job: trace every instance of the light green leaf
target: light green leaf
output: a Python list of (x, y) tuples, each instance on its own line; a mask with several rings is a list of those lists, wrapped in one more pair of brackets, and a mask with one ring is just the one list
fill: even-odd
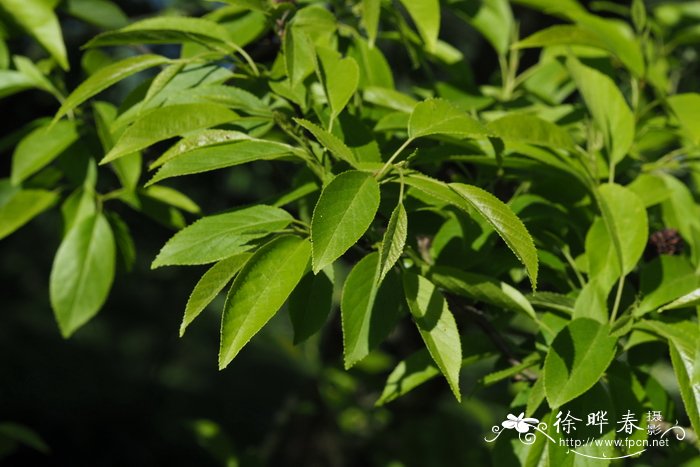
[(428, 279), (410, 272), (403, 272), (403, 286), (405, 295), (409, 308), (423, 340), (430, 354), (446, 378), (455, 397), (460, 401), (459, 376), (462, 360), (462, 355), (460, 337), (455, 320), (444, 298), (436, 288)]
[(284, 38), (283, 49), (287, 74), (293, 87), (299, 84), (316, 69), (315, 47), (306, 33), (299, 29), (294, 27), (287, 28)]
[[(505, 0), (482, 0), (473, 4), (466, 3), (460, 4), (456, 4), (458, 14), (463, 17), (476, 29), (483, 35), (494, 48), (499, 55), (503, 56), (507, 53), (513, 28), (513, 15), (509, 3)], [(458, 7), (464, 5), (463, 9)]]
[(128, 22), (128, 19), (124, 12), (113, 2), (105, 0), (69, 0), (67, 3), (67, 12), (72, 15), (89, 23), (107, 29), (113, 29), (125, 26)]
[(344, 350), (344, 363), (347, 370), (363, 358), (384, 339), (393, 327), (398, 316), (400, 296), (400, 286), (395, 275), (389, 274), (381, 285), (375, 280), (377, 272), (379, 255), (376, 251), (367, 255), (355, 265), (346, 279), (343, 289), (341, 301), (341, 310)]
[(35, 87), (35, 81), (20, 72), (12, 70), (0, 70), (0, 98), (1, 98)]
[(370, 47), (374, 47), (378, 31), (380, 15), (381, 0), (362, 0), (362, 23), (368, 35)]
[(419, 103), (414, 107), (409, 120), (408, 133), (411, 140), (420, 137), (440, 134), (461, 137), (485, 137), (490, 134), (483, 125), (464, 112), (453, 106), (449, 101), (441, 99), (429, 99)]
[(174, 144), (153, 162), (148, 166), (152, 170), (181, 155), (200, 148), (213, 146), (234, 141), (247, 141), (251, 139), (247, 134), (237, 131), (214, 129), (206, 129), (193, 132), (184, 137)]
[(243, 266), (252, 255), (249, 253), (242, 253), (220, 261), (207, 270), (197, 283), (194, 288), (188, 299), (182, 324), (181, 325), (179, 335), (183, 336), (187, 328), (201, 313), (230, 281), (233, 277)]
[(532, 238), (522, 222), (507, 205), (491, 194), (478, 187), (459, 183), (452, 183), (448, 185), (458, 194), (479, 214), (493, 227), (520, 261), (526, 268), (533, 290), (537, 288), (538, 260), (537, 252)]
[(357, 63), (352, 57), (340, 58), (334, 50), (319, 48), (318, 53), (320, 68), (320, 72), (326, 95), (331, 111), (331, 120), (334, 120), (341, 112), (358, 88), (359, 80), (359, 68)]
[(148, 54), (127, 58), (106, 66), (100, 69), (80, 84), (65, 100), (54, 117), (54, 120), (58, 120), (87, 100), (116, 83), (136, 73), (168, 62), (167, 58), (159, 55)]
[(8, 14), (46, 49), (64, 70), (68, 70), (69, 66), (65, 47), (59, 22), (53, 10), (54, 4), (55, 3), (43, 0), (4, 0), (0, 3), (0, 7)]
[(191, 199), (182, 193), (172, 188), (163, 186), (150, 186), (142, 191), (145, 195), (169, 205), (193, 214), (198, 214), (201, 210), (199, 206)]
[(488, 128), (498, 137), (505, 141), (506, 143), (511, 142), (532, 144), (549, 147), (555, 149), (560, 149), (573, 150), (575, 146), (574, 142), (568, 132), (557, 125), (532, 115), (512, 113), (498, 119), (488, 124)]
[(191, 42), (199, 44), (203, 43), (215, 48), (232, 50), (234, 46), (226, 29), (221, 25), (203, 18), (164, 16), (145, 19), (134, 23), (118, 30), (101, 33), (88, 42), (84, 47), (89, 48), (94, 47), (135, 44), (157, 44), (186, 43)]
[(260, 160), (268, 160), (277, 159), (295, 154), (299, 150), (287, 144), (245, 137), (238, 140), (232, 136), (231, 142), (204, 147), (188, 151), (173, 157), (164, 164), (146, 185), (148, 186), (165, 179), (173, 177), (206, 172)]
[(17, 185), (50, 163), (79, 138), (75, 122), (71, 121), (62, 121), (52, 125), (42, 125), (31, 132), (20, 141), (13, 154), (11, 179), (13, 184)]
[(36, 88), (46, 91), (56, 97), (59, 101), (63, 98), (62, 94), (47, 77), (37, 66), (36, 64), (26, 57), (15, 55), (13, 57), (13, 61), (18, 71), (31, 80)]
[(332, 268), (328, 268), (317, 274), (308, 273), (300, 282), (289, 297), (288, 308), (294, 332), (294, 344), (299, 344), (318, 332), (325, 323), (332, 308), (333, 296), (333, 277), (327, 273), (332, 272)]
[(306, 129), (327, 149), (338, 159), (346, 162), (352, 166), (356, 166), (357, 162), (356, 157), (347, 145), (336, 136), (307, 120), (303, 119), (295, 118), (294, 121)]
[(412, 97), (393, 89), (371, 85), (368, 85), (365, 89), (363, 95), (364, 100), (372, 104), (403, 112), (412, 112), (419, 102)]
[(603, 184), (598, 187), (600, 210), (618, 256), (618, 264), (622, 265), (622, 274), (626, 275), (632, 270), (643, 253), (646, 245), (648, 234), (648, 224), (646, 211), (643, 203), (633, 192), (617, 184)]
[(669, 97), (667, 101), (676, 117), (677, 117), (682, 127), (690, 138), (694, 145), (700, 145), (700, 94), (696, 93), (687, 93), (683, 94), (679, 94)]
[(439, 0), (401, 0), (401, 2), (408, 12), (417, 27), (418, 31), (424, 42), (427, 50), (431, 52), (435, 51), (438, 39), (440, 27), (440, 7)]
[(311, 225), (311, 237), (313, 248), (313, 271), (316, 273), (333, 262), (342, 255), (361, 238), (370, 225), (377, 211), (380, 200), (380, 193), (379, 186), (375, 178), (368, 173), (357, 171), (347, 171), (336, 176), (323, 190), (315, 207)]
[(658, 311), (661, 312), (668, 310), (670, 310), (682, 308), (693, 307), (700, 305), (700, 289), (696, 289), (691, 292), (684, 295), (658, 309)]
[(9, 235), (21, 227), (39, 214), (53, 205), (58, 198), (58, 194), (50, 191), (34, 189), (28, 190), (21, 190), (12, 186), (8, 179), (0, 180), (0, 239)]
[(503, 309), (521, 313), (538, 322), (534, 309), (530, 303), (518, 290), (506, 283), (483, 275), (469, 272), (446, 266), (437, 266), (432, 268), (429, 278), (436, 284), (448, 291), (477, 301), (487, 303)]
[[(673, 309), (674, 305), (693, 306), (692, 302), (687, 305), (682, 305), (684, 301), (693, 295), (693, 291), (698, 291), (697, 287), (700, 285), (700, 279), (695, 274), (691, 263), (683, 256), (660, 255), (652, 261), (646, 264), (641, 268), (640, 291), (643, 295), (641, 301), (633, 312), (636, 317), (653, 310), (663, 311), (667, 309)], [(697, 297), (700, 298), (700, 292)]]
[(104, 164), (126, 155), (145, 148), (157, 142), (173, 137), (182, 135), (188, 132), (215, 126), (235, 120), (239, 117), (227, 108), (218, 104), (180, 104), (151, 110), (124, 131), (112, 149), (105, 156), (99, 164)]
[(399, 203), (392, 213), (379, 250), (379, 273), (378, 280), (381, 282), (389, 271), (402, 255), (407, 236), (407, 215), (402, 202)]
[(573, 57), (569, 57), (567, 64), (586, 105), (596, 124), (603, 133), (608, 154), (610, 164), (613, 165), (623, 159), (628, 153), (634, 139), (635, 131), (634, 117), (625, 99), (612, 79), (598, 71), (583, 65)]
[(382, 89), (394, 89), (394, 81), (391, 69), (385, 57), (378, 47), (372, 47), (361, 37), (357, 36), (354, 39), (350, 48), (347, 52), (349, 56), (353, 57), (359, 66), (360, 76), (358, 85), (360, 89), (365, 89), (372, 86)]
[(614, 358), (617, 339), (611, 336), (609, 326), (590, 319), (582, 318), (571, 321), (566, 327), (561, 330), (554, 340), (546, 356), (544, 366), (544, 382), (546, 396), (551, 408), (558, 408), (581, 395), (596, 384)]
[(440, 375), (441, 371), (435, 364), (426, 348), (414, 353), (404, 360), (399, 363), (390, 374), (380, 397), (374, 405), (381, 406), (402, 396), (426, 382)]
[(202, 218), (177, 233), (165, 244), (152, 264), (152, 268), (169, 265), (186, 265), (205, 264), (221, 260), (246, 251), (253, 247), (248, 242), (264, 237), (269, 234), (283, 229), (291, 223), (293, 219), (291, 215), (282, 209), (264, 205), (257, 205), (236, 211)]
[(228, 294), (222, 318), (221, 335), (221, 342), (219, 354), (219, 369), (225, 368), (248, 342), (269, 320), (282, 306), (301, 279), (309, 264), (311, 246), (307, 240), (291, 235), (285, 235), (276, 238), (259, 249), (255, 253), (248, 261), (235, 279)]
[(52, 307), (62, 335), (67, 338), (96, 314), (107, 298), (114, 277), (115, 267), (115, 243), (111, 228), (103, 215), (99, 213), (85, 219), (70, 230), (57, 250), (50, 276), (50, 295)]

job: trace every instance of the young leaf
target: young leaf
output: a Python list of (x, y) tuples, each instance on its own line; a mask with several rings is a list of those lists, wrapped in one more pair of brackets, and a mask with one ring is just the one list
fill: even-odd
[(571, 321), (555, 338), (546, 356), (544, 366), (544, 382), (546, 396), (551, 408), (558, 408), (581, 395), (596, 384), (611, 362), (614, 357), (617, 339), (610, 335), (610, 327), (606, 324), (602, 324), (590, 319), (582, 318)]
[(64, 121), (51, 125), (43, 125), (35, 129), (20, 141), (15, 150), (12, 157), (12, 168), (11, 179), (13, 184), (17, 185), (50, 163), (79, 138), (75, 123), (71, 121)]
[(57, 250), (50, 276), (50, 295), (52, 307), (62, 335), (67, 338), (96, 314), (107, 298), (113, 280), (115, 269), (115, 247), (114, 238), (108, 222), (100, 212), (85, 219), (70, 230)]
[(285, 235), (276, 238), (259, 249), (248, 261), (235, 279), (228, 294), (222, 318), (221, 333), (221, 342), (219, 354), (219, 369), (225, 368), (256, 333), (266, 324), (285, 302), (301, 279), (309, 264), (311, 246), (307, 240), (291, 235)]
[(7, 179), (0, 181), (0, 239), (9, 235), (21, 227), (39, 214), (53, 205), (58, 198), (58, 194), (52, 191), (32, 189), (33, 190), (22, 190), (12, 187)]
[(327, 273), (330, 267), (318, 274), (309, 273), (302, 279), (289, 298), (288, 307), (294, 332), (294, 344), (301, 343), (318, 332), (326, 321), (331, 310), (333, 300), (333, 279)]
[(42, 0), (4, 0), (0, 3), (0, 7), (8, 14), (31, 35), (45, 48), (64, 70), (69, 70), (69, 65), (59, 22), (53, 10), (55, 3)]
[(295, 118), (295, 122), (296, 122), (307, 130), (327, 149), (338, 159), (346, 162), (352, 166), (356, 166), (357, 162), (355, 155), (347, 145), (333, 134), (328, 132), (320, 127), (307, 120)]
[(407, 236), (407, 215), (402, 202), (399, 203), (392, 213), (379, 250), (379, 275), (378, 280), (381, 282), (389, 271), (402, 255)]
[(389, 274), (381, 284), (371, 278), (376, 278), (379, 256), (376, 251), (367, 255), (354, 266), (347, 278), (343, 287), (341, 306), (345, 368), (348, 369), (361, 360), (382, 341), (393, 327), (398, 316), (400, 296), (400, 286), (394, 274)]
[(428, 279), (410, 272), (403, 272), (403, 287), (407, 303), (414, 320), (430, 354), (446, 378), (455, 397), (460, 401), (461, 395), (459, 388), (459, 376), (462, 360), (462, 355), (460, 338), (456, 323), (445, 299), (436, 288)]
[(190, 265), (211, 263), (239, 254), (252, 248), (249, 242), (285, 228), (293, 221), (292, 216), (284, 210), (270, 206), (257, 205), (236, 211), (202, 218), (175, 234), (163, 247), (151, 265), (152, 268), (169, 265)]
[(219, 125), (237, 119), (237, 115), (224, 106), (217, 104), (181, 104), (169, 106), (152, 110), (139, 119), (124, 131), (112, 149), (105, 156), (99, 164), (104, 164), (126, 155), (145, 148), (157, 142), (193, 131)]
[[(494, 48), (499, 55), (505, 56), (508, 50), (513, 29), (513, 14), (509, 4), (506, 0), (483, 0), (473, 6), (466, 3), (464, 3), (462, 8), (457, 10), (458, 14), (463, 13), (462, 16), (476, 29), (483, 35)], [(461, 4), (456, 4), (458, 9)]]
[(371, 174), (358, 171), (347, 171), (336, 176), (323, 190), (314, 209), (311, 227), (311, 237), (313, 248), (313, 272), (317, 273), (345, 253), (350, 247), (356, 243), (369, 227), (378, 209), (380, 200), (380, 193), (379, 186), (376, 180)]
[(127, 58), (101, 68), (96, 72), (85, 80), (67, 97), (55, 115), (54, 120), (58, 120), (87, 100), (114, 84), (136, 73), (169, 62), (167, 58), (159, 55), (147, 54)]
[(408, 133), (411, 140), (420, 137), (440, 134), (461, 137), (485, 137), (489, 135), (488, 131), (482, 124), (454, 106), (449, 101), (442, 99), (429, 99), (419, 103), (414, 107), (409, 120)]
[(180, 337), (182, 337), (190, 323), (196, 319), (206, 307), (232, 279), (235, 274), (239, 271), (250, 257), (251, 253), (242, 253), (220, 261), (210, 268), (200, 279), (195, 286), (187, 302), (184, 317), (180, 329)]
[(603, 133), (611, 165), (623, 159), (627, 154), (633, 142), (635, 133), (635, 126), (634, 117), (624, 97), (613, 81), (609, 77), (594, 69), (583, 65), (575, 57), (569, 57), (567, 64), (586, 105), (596, 124)]
[(426, 49), (430, 52), (435, 51), (438, 39), (440, 27), (440, 5), (438, 0), (401, 0), (401, 2), (408, 12), (415, 24), (421, 37), (425, 43)]

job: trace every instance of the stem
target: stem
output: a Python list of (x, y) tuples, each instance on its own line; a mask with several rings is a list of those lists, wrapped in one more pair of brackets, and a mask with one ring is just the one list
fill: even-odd
[(618, 311), (621, 299), (622, 292), (624, 284), (625, 275), (621, 274), (618, 284), (614, 303), (612, 312), (610, 318), (610, 322), (611, 324), (615, 321)]
[(391, 156), (380, 170), (375, 176), (376, 180), (380, 180), (388, 168), (398, 156), (413, 140), (413, 138), (408, 138)]

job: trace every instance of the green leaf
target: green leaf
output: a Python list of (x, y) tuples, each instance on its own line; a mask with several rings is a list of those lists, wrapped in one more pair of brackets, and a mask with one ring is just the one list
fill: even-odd
[(634, 268), (645, 249), (648, 235), (648, 224), (646, 210), (641, 200), (631, 191), (619, 185), (610, 183), (598, 186), (600, 208), (609, 234), (613, 241), (613, 245), (617, 251), (618, 263), (622, 265), (622, 274), (626, 275)]
[(400, 201), (392, 213), (379, 250), (379, 273), (378, 280), (381, 282), (401, 256), (404, 248), (407, 236), (407, 215), (402, 202)]
[(560, 149), (573, 150), (575, 145), (569, 133), (557, 125), (532, 115), (513, 113), (500, 118), (488, 124), (488, 128), (498, 137), (505, 141), (506, 143), (511, 142), (532, 144), (549, 147), (555, 149)]
[(316, 61), (314, 45), (306, 33), (299, 29), (294, 27), (287, 28), (284, 38), (283, 47), (285, 63), (288, 77), (293, 87), (299, 84), (316, 69)]
[(69, 0), (67, 3), (67, 12), (72, 15), (89, 23), (105, 29), (113, 29), (123, 27), (128, 23), (128, 19), (124, 12), (113, 2), (105, 0)]
[(58, 120), (87, 100), (116, 83), (134, 74), (152, 67), (167, 63), (169, 60), (165, 57), (158, 55), (148, 54), (127, 58), (106, 66), (100, 69), (80, 84), (65, 100), (54, 117), (54, 120)]
[(12, 170), (11, 179), (13, 184), (17, 185), (49, 164), (79, 138), (75, 122), (69, 121), (62, 121), (52, 125), (43, 125), (35, 129), (20, 141), (15, 150), (12, 157)]
[(314, 209), (311, 227), (311, 237), (313, 248), (313, 271), (316, 273), (333, 262), (342, 255), (361, 238), (370, 225), (377, 211), (380, 200), (380, 192), (378, 183), (370, 174), (358, 171), (347, 171), (336, 176), (323, 190)]
[(224, 130), (218, 129), (204, 129), (189, 133), (173, 145), (152, 163), (148, 166), (152, 170), (161, 166), (170, 160), (197, 149), (219, 145), (219, 144), (240, 141), (246, 141), (251, 139), (249, 136), (239, 131)]
[(371, 279), (376, 277), (379, 257), (377, 251), (367, 255), (353, 267), (344, 284), (341, 301), (341, 310), (344, 351), (344, 368), (348, 369), (367, 356), (369, 352), (383, 340), (393, 327), (398, 317), (400, 294), (400, 286), (398, 280), (394, 274), (389, 274), (380, 286), (378, 281)]
[(669, 97), (667, 101), (676, 117), (677, 117), (682, 127), (690, 138), (694, 145), (700, 145), (700, 94), (694, 93), (687, 93), (683, 94), (679, 94)]
[(380, 397), (374, 405), (381, 406), (402, 396), (426, 382), (440, 375), (440, 369), (435, 365), (433, 360), (426, 348), (414, 353), (404, 360), (399, 363), (390, 374)]
[(36, 85), (35, 81), (20, 72), (12, 70), (0, 70), (0, 98), (6, 97), (13, 94), (35, 87)]
[[(641, 300), (634, 311), (634, 316), (640, 316), (652, 310), (664, 311), (666, 309), (673, 309), (674, 303), (681, 304), (685, 301), (700, 284), (700, 280), (695, 274), (691, 263), (683, 256), (660, 255), (652, 261), (646, 264), (641, 268), (640, 291), (643, 295)], [(693, 306), (692, 303), (685, 306)]]
[(467, 3), (456, 3), (457, 13), (461, 13), (469, 23), (483, 35), (494, 48), (499, 55), (505, 56), (508, 50), (513, 29), (513, 15), (509, 3), (505, 0), (482, 0), (473, 4)]
[(299, 344), (318, 332), (325, 323), (332, 308), (333, 296), (333, 279), (325, 272), (332, 269), (328, 268), (318, 274), (308, 274), (302, 279), (289, 297), (288, 308), (294, 332), (294, 344)]
[(609, 326), (590, 319), (582, 318), (571, 321), (566, 327), (561, 330), (554, 340), (546, 356), (544, 366), (544, 382), (546, 396), (551, 408), (558, 408), (586, 392), (597, 383), (614, 358), (617, 339), (611, 335)]
[(222, 318), (221, 335), (221, 342), (219, 354), (219, 369), (225, 368), (254, 335), (266, 324), (285, 302), (301, 279), (309, 264), (311, 246), (307, 240), (291, 235), (285, 235), (276, 238), (259, 249), (248, 261), (235, 279), (228, 294)]
[(249, 253), (242, 253), (220, 261), (211, 267), (200, 279), (195, 286), (187, 302), (184, 317), (180, 329), (180, 338), (184, 335), (187, 327), (192, 323), (230, 281), (233, 277), (243, 266), (252, 255)]
[(635, 125), (634, 116), (621, 92), (609, 77), (594, 69), (583, 65), (573, 57), (569, 57), (567, 64), (584, 101), (596, 124), (603, 133), (610, 164), (613, 165), (623, 159), (628, 153), (635, 137)]
[(247, 243), (283, 229), (289, 225), (293, 219), (291, 215), (282, 209), (264, 205), (257, 205), (252, 207), (241, 209), (237, 211), (204, 217), (178, 232), (166, 243), (152, 263), (151, 268), (169, 265), (188, 265), (205, 264), (217, 261), (239, 254), (253, 247)]
[(458, 194), (495, 229), (511, 250), (525, 267), (533, 289), (536, 289), (538, 270), (538, 259), (537, 252), (532, 238), (522, 222), (507, 205), (491, 194), (482, 189), (475, 186), (452, 182), (449, 186)]
[(378, 31), (380, 15), (381, 0), (362, 0), (362, 23), (367, 33), (369, 40), (370, 47), (374, 47)]
[(118, 30), (101, 33), (88, 42), (84, 47), (88, 48), (95, 47), (137, 44), (156, 44), (187, 43), (191, 42), (199, 44), (203, 43), (214, 48), (232, 50), (233, 45), (226, 29), (221, 25), (203, 18), (179, 17), (170, 16), (150, 18), (136, 22)]
[(200, 207), (191, 199), (182, 193), (172, 188), (163, 186), (150, 186), (142, 191), (144, 194), (149, 197), (160, 201), (164, 203), (190, 213), (195, 214), (199, 214), (201, 211)]
[(411, 140), (420, 137), (440, 134), (461, 137), (485, 137), (490, 134), (482, 124), (454, 106), (449, 101), (442, 99), (429, 99), (419, 103), (414, 107), (409, 120), (408, 133)]
[(50, 296), (52, 307), (62, 335), (67, 338), (96, 314), (106, 300), (114, 277), (115, 267), (115, 241), (109, 224), (101, 212), (85, 219), (70, 230), (57, 250), (50, 276)]
[(34, 189), (28, 190), (21, 190), (11, 186), (8, 179), (0, 180), (0, 239), (9, 235), (21, 227), (39, 214), (52, 206), (58, 200), (58, 193), (50, 191)]
[(502, 309), (524, 314), (535, 321), (538, 321), (535, 312), (530, 303), (518, 290), (508, 284), (484, 275), (469, 272), (446, 266), (436, 266), (431, 269), (429, 278), (436, 284), (452, 293), (478, 301), (490, 304)]
[(231, 137), (231, 142), (219, 144), (192, 150), (174, 156), (164, 164), (146, 185), (148, 186), (165, 179), (173, 177), (201, 173), (260, 160), (271, 160), (293, 155), (298, 153), (297, 149), (287, 144), (251, 138), (243, 135), (239, 141)]
[(157, 142), (193, 131), (215, 126), (232, 121), (238, 118), (236, 114), (224, 106), (217, 104), (201, 104), (180, 104), (151, 110), (124, 131), (112, 149), (105, 156), (99, 164), (104, 164), (126, 155), (145, 148)]
[(658, 311), (661, 312), (668, 310), (678, 309), (683, 308), (694, 307), (700, 305), (700, 289), (696, 289), (691, 292), (686, 294), (671, 302), (661, 307)]
[(423, 340), (430, 354), (446, 378), (455, 397), (461, 402), (461, 394), (459, 388), (459, 376), (462, 360), (462, 355), (460, 338), (456, 323), (445, 299), (436, 288), (428, 279), (410, 272), (403, 272), (403, 286), (405, 295), (409, 308)]
[[(669, 341), (669, 349), (672, 363), (685, 409), (692, 426), (696, 433), (700, 428), (700, 386), (697, 382), (696, 366), (697, 359), (700, 355), (697, 345), (694, 349), (683, 347), (673, 341)], [(700, 341), (700, 333), (696, 333), (696, 343)]]
[(68, 70), (69, 66), (65, 47), (59, 22), (53, 10), (54, 2), (42, 0), (3, 0), (0, 6), (9, 15), (45, 48), (64, 70)]
[(438, 39), (440, 27), (440, 7), (439, 0), (401, 0), (401, 2), (408, 12), (417, 27), (418, 31), (424, 42), (427, 50), (431, 52), (435, 51)]
[(306, 129), (327, 149), (338, 159), (346, 162), (352, 166), (356, 166), (357, 162), (355, 155), (347, 145), (333, 134), (328, 132), (320, 127), (307, 120), (303, 119), (295, 118), (294, 121)]
[(331, 120), (334, 120), (340, 113), (357, 90), (359, 82), (359, 68), (357, 63), (352, 57), (340, 58), (334, 50), (319, 48), (318, 53), (321, 74), (327, 99), (331, 110)]

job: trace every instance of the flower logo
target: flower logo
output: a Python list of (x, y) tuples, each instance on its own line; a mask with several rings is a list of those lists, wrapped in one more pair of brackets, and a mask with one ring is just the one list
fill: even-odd
[(529, 432), (530, 428), (534, 427), (538, 424), (539, 420), (534, 418), (524, 418), (524, 412), (516, 416), (512, 414), (507, 414), (507, 420), (502, 422), (502, 426), (507, 429), (516, 429), (520, 433), (525, 433)]

